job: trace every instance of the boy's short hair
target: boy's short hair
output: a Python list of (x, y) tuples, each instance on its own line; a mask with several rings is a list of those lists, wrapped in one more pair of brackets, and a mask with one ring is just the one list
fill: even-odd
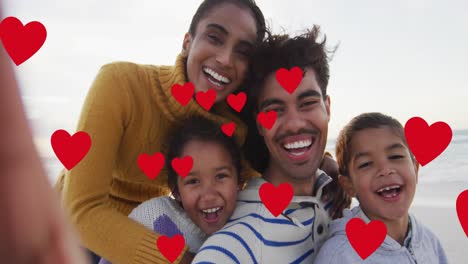
[(414, 162), (415, 158), (408, 146), (404, 132), (404, 128), (399, 121), (392, 117), (378, 112), (372, 112), (370, 113), (364, 113), (355, 117), (341, 130), (336, 143), (336, 157), (339, 168), (340, 175), (349, 176), (349, 164), (351, 160), (351, 142), (353, 137), (356, 133), (365, 129), (387, 127), (391, 129), (395, 134), (397, 136), (402, 139), (403, 144), (408, 148), (411, 158)]
[(237, 171), (237, 178), (239, 184), (243, 183), (243, 179), (241, 179), (241, 157), (239, 148), (234, 138), (229, 137), (223, 133), (218, 124), (212, 121), (202, 117), (194, 116), (183, 121), (180, 125), (175, 127), (172, 131), (172, 136), (170, 136), (167, 147), (167, 163), (168, 175), (167, 182), (170, 189), (173, 194), (178, 194), (177, 177), (179, 177), (171, 165), (173, 159), (180, 156), (187, 143), (193, 140), (196, 140), (218, 144), (226, 150), (232, 160), (234, 167)]

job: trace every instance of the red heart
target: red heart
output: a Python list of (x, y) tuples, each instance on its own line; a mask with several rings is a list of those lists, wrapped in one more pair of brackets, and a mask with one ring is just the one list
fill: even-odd
[(267, 209), (276, 217), (288, 206), (292, 199), (294, 194), (294, 191), (290, 183), (282, 183), (277, 187), (272, 184), (267, 182), (261, 185), (259, 189), (259, 194), (262, 201)]
[(457, 197), (456, 206), (457, 213), (459, 220), (466, 235), (468, 236), (468, 190), (465, 190)]
[(182, 158), (174, 158), (171, 163), (173, 168), (177, 174), (183, 177), (186, 177), (190, 172), (193, 166), (193, 160), (191, 156), (186, 156)]
[(346, 234), (351, 245), (360, 257), (364, 260), (377, 250), (383, 242), (387, 234), (387, 230), (385, 224), (378, 220), (374, 220), (366, 224), (362, 219), (358, 218), (351, 218), (346, 225)]
[(449, 145), (452, 138), (452, 131), (448, 124), (441, 122), (436, 122), (429, 127), (425, 120), (419, 117), (413, 117), (406, 122), (404, 130), (408, 145), (418, 162), (423, 166), (429, 163), (443, 152), (447, 147)]
[(276, 71), (276, 78), (279, 83), (285, 90), (291, 94), (293, 93), (296, 88), (297, 88), (301, 81), (303, 76), (303, 72), (301, 68), (297, 67), (293, 67), (292, 69), (288, 71), (288, 70), (284, 68), (280, 68), (280, 69)]
[(158, 249), (165, 258), (171, 263), (173, 263), (179, 256), (182, 252), (184, 248), (185, 244), (185, 240), (183, 236), (181, 234), (177, 234), (170, 238), (166, 236), (160, 236), (157, 240), (156, 244)]
[(142, 154), (138, 156), (137, 162), (140, 168), (146, 176), (152, 180), (154, 180), (159, 174), (164, 165), (165, 159), (163, 154), (159, 152), (155, 153), (151, 156), (145, 153)]
[(195, 89), (193, 84), (191, 82), (187, 82), (182, 86), (178, 84), (174, 84), (171, 88), (171, 92), (174, 97), (182, 106), (186, 106), (192, 97), (194, 93)]
[(274, 110), (267, 112), (260, 112), (257, 116), (257, 121), (264, 127), (269, 130), (271, 129), (276, 121), (277, 117), (277, 115), (276, 111), (272, 111)]
[(214, 89), (209, 89), (208, 91), (204, 92), (203, 91), (197, 92), (195, 98), (198, 103), (207, 111), (209, 111), (214, 104), (216, 99), (216, 93)]
[(245, 105), (247, 98), (245, 93), (243, 92), (241, 92), (236, 95), (232, 94), (231, 94), (227, 97), (227, 101), (230, 106), (235, 110), (240, 113), (242, 109)]
[(47, 31), (43, 24), (37, 21), (33, 21), (23, 26), (22, 22), (15, 17), (6, 17), (0, 24), (0, 39), (3, 43), (5, 49), (17, 66), (21, 64), (32, 56), (41, 48), (45, 41), (47, 36)]
[(233, 133), (234, 133), (236, 126), (234, 122), (231, 122), (227, 124), (223, 124), (221, 127), (221, 131), (222, 129), (223, 133), (230, 137), (232, 137)]
[(52, 134), (51, 139), (51, 144), (55, 154), (64, 166), (69, 170), (70, 170), (84, 158), (88, 152), (91, 146), (91, 139), (89, 135), (85, 132), (81, 131), (77, 132), (72, 136), (65, 130), (57, 130)]

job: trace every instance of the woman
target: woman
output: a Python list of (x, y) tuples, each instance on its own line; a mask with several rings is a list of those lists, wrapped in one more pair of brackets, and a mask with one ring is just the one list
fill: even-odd
[[(157, 66), (128, 63), (114, 63), (103, 66), (90, 89), (83, 108), (77, 130), (87, 132), (92, 140), (92, 146), (86, 157), (75, 167), (60, 177), (57, 187), (62, 193), (62, 198), (80, 235), (83, 244), (92, 251), (114, 263), (161, 263), (166, 261), (156, 247), (158, 234), (126, 217), (137, 205), (150, 198), (168, 194), (165, 168), (155, 180), (148, 179), (138, 167), (137, 160), (140, 154), (160, 152), (170, 129), (186, 118), (195, 115), (204, 117), (221, 125), (233, 121), (237, 124), (234, 137), (242, 145), (246, 132), (246, 127), (230, 110), (225, 101), (226, 97), (238, 89), (246, 74), (250, 54), (257, 43), (262, 40), (266, 31), (263, 15), (253, 0), (205, 0), (199, 7), (192, 20), (188, 33), (184, 36), (182, 52), (177, 58), (174, 66)], [(208, 112), (193, 99), (184, 107), (172, 95), (171, 89), (175, 83), (183, 85), (186, 81), (193, 83), (196, 92), (204, 92), (213, 87), (216, 93), (216, 102)], [(192, 257), (185, 246), (184, 251), (174, 263), (189, 262)], [(166, 161), (166, 167), (171, 161)]]

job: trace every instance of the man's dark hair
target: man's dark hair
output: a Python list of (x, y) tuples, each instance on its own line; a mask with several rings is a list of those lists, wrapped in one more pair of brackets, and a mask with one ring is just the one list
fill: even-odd
[[(318, 40), (320, 32), (318, 25), (314, 27), (303, 34), (296, 37), (290, 37), (287, 35), (277, 35), (269, 36), (256, 50), (250, 62), (247, 83), (244, 89), (247, 94), (249, 99), (246, 111), (241, 113), (242, 117), (248, 125), (249, 129), (243, 151), (246, 158), (250, 163), (252, 167), (261, 173), (267, 168), (269, 160), (269, 151), (263, 139), (256, 128), (256, 116), (259, 111), (258, 106), (258, 97), (263, 89), (269, 89), (263, 85), (267, 78), (281, 68), (291, 69), (293, 67), (300, 67), (304, 73), (306, 68), (313, 70), (324, 100), (327, 98), (327, 89), (329, 78), (329, 56), (335, 52), (326, 50), (326, 37), (321, 41)], [(322, 198), (333, 201), (330, 210), (330, 216), (334, 219), (342, 217), (342, 212), (344, 208), (349, 208), (351, 200), (338, 183), (338, 172), (331, 171), (329, 175), (333, 181), (324, 187)]]
[(250, 62), (248, 79), (244, 89), (248, 96), (248, 103), (246, 111), (242, 113), (242, 117), (248, 125), (249, 129), (246, 141), (243, 150), (246, 158), (254, 169), (262, 174), (268, 165), (269, 153), (263, 139), (259, 134), (256, 128), (256, 115), (258, 112), (258, 96), (264, 88), (268, 88), (263, 85), (267, 77), (281, 68), (291, 69), (296, 66), (302, 68), (303, 72), (306, 67), (313, 69), (316, 75), (317, 81), (322, 93), (324, 99), (327, 95), (327, 87), (329, 79), (329, 62), (328, 52), (326, 49), (326, 36), (320, 43), (318, 39), (320, 31), (319, 26), (315, 26), (304, 34), (294, 37), (287, 35), (270, 35), (256, 50)]

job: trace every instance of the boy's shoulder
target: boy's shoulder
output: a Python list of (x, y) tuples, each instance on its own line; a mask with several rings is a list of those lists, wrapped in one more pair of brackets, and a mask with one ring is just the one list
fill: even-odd
[(351, 251), (355, 251), (354, 250), (349, 243), (347, 237), (345, 233), (337, 233), (330, 236), (322, 246), (319, 251), (315, 260), (314, 263), (318, 264), (351, 263), (355, 263), (352, 261), (356, 261), (353, 256), (356, 254)]
[(428, 236), (436, 238), (436, 235), (426, 226), (417, 218), (413, 215), (414, 214), (409, 213), (410, 220), (412, 228), (412, 231), (422, 236), (420, 237), (423, 238), (423, 236)]
[(330, 264), (335, 263), (354, 263), (355, 259), (356, 253), (353, 253), (354, 250), (350, 244), (347, 237), (345, 229), (347, 224), (349, 220), (355, 217), (359, 217), (359, 207), (356, 207), (352, 209), (345, 209), (343, 213), (343, 217), (338, 219), (333, 220), (330, 224), (329, 237), (322, 246), (319, 251), (314, 263)]
[[(351, 210), (348, 209), (344, 211), (344, 217), (336, 220), (332, 221), (330, 229), (330, 235), (328, 239), (321, 248), (314, 263), (321, 264), (348, 263), (354, 263), (362, 261), (350, 243), (345, 231), (347, 222), (354, 217), (365, 218), (362, 220), (367, 221), (366, 217), (362, 215), (359, 207), (356, 207)], [(414, 256), (418, 263), (448, 263), (445, 253), (439, 240), (433, 232), (425, 226), (412, 215), (410, 213), (411, 225), (411, 244)], [(401, 250), (402, 247), (396, 242), (387, 236), (382, 245), (366, 260), (370, 263), (392, 263), (392, 261), (403, 261), (408, 258)]]
[(412, 233), (413, 238), (412, 238), (415, 244), (431, 243), (432, 244), (440, 243), (440, 242), (438, 238), (432, 230), (431, 230), (412, 214), (409, 214), (412, 228)]
[(412, 244), (414, 248), (414, 252), (419, 259), (427, 259), (427, 262), (436, 260), (440, 260), (436, 263), (448, 263), (447, 257), (445, 252), (439, 239), (435, 234), (435, 233), (422, 223), (415, 217), (411, 213), (410, 216), (413, 232), (413, 239)]

